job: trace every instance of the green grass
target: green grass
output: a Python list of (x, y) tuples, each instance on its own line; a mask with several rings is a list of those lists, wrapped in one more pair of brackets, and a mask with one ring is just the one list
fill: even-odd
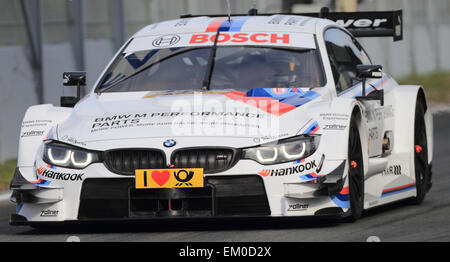
[(15, 160), (9, 160), (0, 165), (0, 190), (4, 190), (9, 188), (10, 181), (11, 181), (13, 177), (14, 171), (17, 165), (17, 161)]
[(437, 72), (433, 73), (418, 75), (410, 75), (410, 76), (398, 79), (399, 84), (406, 85), (419, 85), (423, 86), (426, 92), (427, 99), (433, 103), (438, 104), (450, 103), (450, 72)]

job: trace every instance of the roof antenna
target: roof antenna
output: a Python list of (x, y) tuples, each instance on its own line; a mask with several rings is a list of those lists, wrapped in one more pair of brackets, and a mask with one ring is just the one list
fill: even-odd
[(330, 11), (329, 7), (325, 6), (320, 9), (320, 13), (319, 18), (323, 18), (327, 19), (329, 16)]
[(228, 15), (228, 20), (229, 24), (231, 21), (231, 7), (230, 2), (231, 1), (227, 0)]
[(252, 7), (249, 9), (248, 14), (248, 15), (252, 16), (256, 16), (258, 14), (257, 5), (257, 4), (256, 0), (253, 0), (252, 3)]

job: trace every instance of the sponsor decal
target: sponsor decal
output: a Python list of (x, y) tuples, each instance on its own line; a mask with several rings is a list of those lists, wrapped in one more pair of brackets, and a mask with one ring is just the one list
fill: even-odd
[(53, 210), (47, 209), (45, 210), (41, 210), (40, 217), (57, 217), (59, 212), (58, 210)]
[(271, 169), (264, 169), (257, 174), (259, 174), (264, 177), (265, 177), (271, 174)]
[(284, 18), (284, 16), (278, 15), (275, 16), (267, 22), (269, 23), (267, 24), (275, 24), (277, 25), (281, 23), (281, 22)]
[[(175, 124), (186, 125), (196, 124), (195, 122), (176, 122), (172, 121), (166, 122), (155, 122), (149, 121), (150, 119), (163, 118), (170, 118), (186, 116), (189, 117), (234, 117), (238, 118), (242, 117), (252, 119), (262, 119), (267, 117), (259, 113), (243, 112), (154, 112), (156, 113), (129, 114), (109, 116), (107, 117), (101, 117), (95, 118), (91, 125), (91, 132), (103, 131), (113, 129), (117, 129), (146, 126), (159, 126), (163, 125), (174, 126)], [(239, 126), (253, 126), (248, 123), (243, 124), (237, 123), (221, 123), (224, 124)], [(198, 124), (208, 124), (208, 122), (199, 122)], [(210, 125), (216, 124), (211, 122)], [(257, 124), (255, 127), (259, 127)]]
[(44, 127), (52, 123), (52, 120), (30, 120), (28, 121), (23, 121), (22, 124), (22, 128), (35, 127), (40, 126)]
[(259, 113), (239, 112), (170, 112), (171, 113), (167, 112), (163, 113), (152, 113), (147, 116), (152, 117), (168, 117), (189, 116), (202, 116), (221, 117), (236, 117), (257, 118), (264, 118), (264, 115), (258, 114)]
[[(37, 172), (39, 176), (44, 177), (51, 179), (65, 181), (82, 181), (84, 173), (76, 174), (78, 173), (64, 173), (46, 169), (45, 167), (41, 167), (37, 169)], [(57, 170), (52, 165), (51, 169)]]
[(31, 131), (24, 132), (21, 134), (21, 138), (28, 137), (42, 136), (43, 135), (45, 131), (33, 131), (35, 130)]
[(288, 207), (287, 211), (304, 211), (308, 209), (309, 208), (309, 204), (305, 204), (297, 203), (295, 204), (289, 204)]
[(186, 26), (189, 20), (187, 19), (182, 19), (178, 21), (174, 26), (175, 27)]
[(336, 130), (340, 131), (345, 130), (347, 126), (345, 125), (335, 124), (332, 124), (328, 125), (324, 125), (323, 128), (325, 130)]
[(380, 27), (380, 26), (389, 21), (385, 18), (381, 19), (375, 19), (373, 20), (365, 18), (363, 19), (350, 19), (346, 20), (340, 19), (342, 20), (338, 20), (335, 22), (343, 26), (347, 28), (350, 27), (361, 28), (376, 27)]
[(259, 174), (264, 177), (271, 176), (283, 176), (292, 175), (304, 172), (312, 169), (317, 167), (315, 160), (308, 162), (302, 162), (292, 167), (277, 169), (264, 169), (257, 174)]
[[(285, 34), (273, 33), (220, 33), (218, 40), (217, 38), (217, 43), (249, 43), (247, 42), (261, 44), (265, 43), (276, 44), (291, 44), (290, 38), (290, 34), (286, 33)], [(216, 35), (204, 34), (193, 34), (189, 42), (191, 44), (195, 44), (214, 43), (215, 41)]]
[(289, 136), (289, 133), (285, 133), (281, 134), (277, 136), (269, 136), (257, 137), (252, 140), (256, 143), (259, 143), (270, 140), (281, 139), (281, 138)]
[(180, 183), (175, 184), (177, 185), (175, 186), (180, 186), (184, 185), (189, 186), (194, 186), (190, 182), (194, 175), (194, 171), (180, 170), (177, 172), (173, 171), (175, 179)]
[(335, 120), (347, 121), (349, 119), (349, 115), (345, 114), (335, 113), (324, 113), (320, 114), (320, 118), (321, 116), (323, 120), (330, 120), (337, 121)]
[(384, 176), (395, 175), (401, 175), (402, 173), (402, 169), (401, 165), (393, 165), (388, 167), (382, 172), (383, 177)]
[(172, 34), (174, 35), (165, 35), (157, 38), (152, 41), (152, 45), (155, 47), (162, 48), (172, 46), (176, 44), (180, 41), (181, 37), (178, 35)]
[(374, 128), (369, 128), (369, 136), (370, 140), (378, 140), (379, 138), (379, 136), (378, 127), (372, 127)]
[(185, 169), (139, 169), (135, 171), (135, 184), (136, 188), (140, 189), (155, 188), (182, 188), (203, 187), (204, 183), (203, 168), (187, 168)]
[(82, 142), (79, 141), (72, 137), (70, 137), (66, 135), (64, 136), (62, 136), (60, 140), (63, 141), (68, 142), (75, 145), (86, 146), (86, 143)]
[(105, 117), (95, 118), (94, 122), (92, 125), (92, 129), (96, 128), (113, 127), (123, 127), (130, 124), (134, 124), (139, 123), (139, 119), (146, 117), (146, 114), (137, 114), (131, 115), (133, 114), (130, 114), (126, 115), (118, 115), (107, 117)]
[(284, 24), (287, 25), (294, 25), (298, 23), (298, 22), (302, 20), (302, 18), (294, 17), (289, 18)]

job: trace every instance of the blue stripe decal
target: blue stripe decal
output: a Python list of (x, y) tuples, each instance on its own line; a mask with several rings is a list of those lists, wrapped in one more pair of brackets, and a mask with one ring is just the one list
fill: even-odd
[(316, 121), (310, 125), (303, 133), (304, 134), (308, 134), (310, 133), (318, 127), (318, 122)]
[(41, 186), (46, 186), (50, 184), (51, 182), (47, 180), (43, 180), (41, 183), (37, 184), (34, 185)]
[(277, 100), (282, 103), (292, 105), (292, 106), (299, 107), (321, 96), (319, 93), (310, 90), (306, 92), (298, 88), (279, 88), (286, 91), (279, 93), (274, 93), (274, 88), (254, 88), (247, 91), (246, 96), (249, 97), (269, 97)]
[(17, 207), (17, 209), (16, 213), (18, 214), (21, 210), (23, 206), (23, 203), (19, 203)]
[(415, 189), (416, 187), (414, 184), (413, 186), (405, 188), (404, 188), (397, 190), (384, 193), (383, 193), (381, 197), (386, 197), (397, 194), (409, 191)]
[[(339, 194), (335, 196), (332, 196), (331, 198), (336, 205), (342, 208), (350, 208), (350, 201), (348, 199), (348, 195), (343, 195)], [(347, 197), (344, 197), (345, 196)]]
[(247, 17), (242, 17), (240, 18), (235, 18), (229, 22), (228, 19), (223, 22), (222, 23), (219, 27), (218, 31), (226, 31), (237, 32), (241, 31), (242, 27), (244, 24), (249, 18)]

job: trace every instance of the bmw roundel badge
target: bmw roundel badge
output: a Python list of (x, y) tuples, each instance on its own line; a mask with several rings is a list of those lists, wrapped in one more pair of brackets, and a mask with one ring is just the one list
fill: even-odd
[(164, 141), (163, 145), (166, 147), (172, 147), (176, 145), (176, 141), (173, 139), (169, 139), (165, 141)]

